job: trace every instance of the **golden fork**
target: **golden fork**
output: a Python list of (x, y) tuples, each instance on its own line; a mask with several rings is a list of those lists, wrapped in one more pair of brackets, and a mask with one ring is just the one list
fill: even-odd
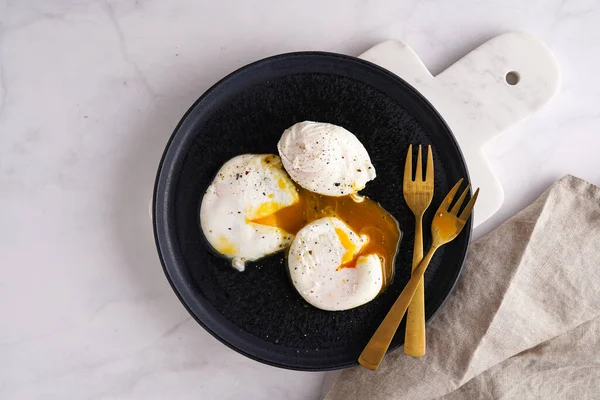
[[(405, 200), (415, 217), (415, 236), (412, 265), (412, 270), (415, 270), (423, 258), (423, 244), (422, 221), (423, 215), (432, 201), (434, 190), (434, 171), (432, 151), (431, 146), (428, 147), (425, 179), (422, 179), (422, 152), (421, 145), (419, 145), (416, 167), (415, 180), (413, 181), (412, 145), (410, 145), (408, 151), (404, 169), (403, 192)], [(404, 353), (410, 356), (417, 357), (424, 356), (426, 349), (426, 341), (424, 299), (424, 288), (423, 279), (421, 279), (408, 309), (404, 347)]]
[(480, 190), (478, 188), (460, 214), (458, 212), (469, 190), (470, 185), (465, 189), (450, 211), (448, 211), (456, 193), (463, 182), (462, 178), (450, 191), (437, 210), (432, 223), (432, 246), (416, 269), (412, 273), (411, 278), (359, 357), (358, 361), (363, 366), (371, 370), (376, 370), (383, 359), (417, 288), (419, 283), (435, 252), (438, 248), (456, 238), (462, 230), (470, 216)]

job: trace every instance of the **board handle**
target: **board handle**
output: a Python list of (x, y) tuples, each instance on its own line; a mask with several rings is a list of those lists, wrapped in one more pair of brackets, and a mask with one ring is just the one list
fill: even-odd
[(384, 67), (409, 83), (425, 96), (442, 115), (453, 131), (462, 146), (461, 137), (467, 138), (471, 146), (481, 147), (507, 129), (539, 110), (558, 92), (561, 79), (558, 61), (549, 48), (538, 38), (529, 34), (518, 32), (512, 32), (500, 35), (482, 44), (435, 77), (431, 74), (414, 51), (405, 43), (394, 40), (385, 41), (373, 47), (358, 57)]

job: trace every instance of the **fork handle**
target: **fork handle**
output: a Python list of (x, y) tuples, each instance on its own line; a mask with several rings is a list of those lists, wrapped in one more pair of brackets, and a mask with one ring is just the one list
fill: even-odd
[(438, 247), (432, 246), (419, 265), (413, 272), (411, 278), (370, 340), (359, 357), (358, 361), (364, 367), (371, 370), (376, 370), (383, 359), (390, 344), (407, 310), (411, 300), (432, 257)]
[[(416, 291), (409, 305), (406, 323), (406, 327), (404, 347), (404, 353), (413, 357), (420, 357), (424, 355), (426, 351), (425, 309), (424, 308), (424, 283), (422, 278), (418, 284)], [(416, 224), (415, 225), (415, 239), (412, 264), (412, 270), (416, 269), (423, 258), (423, 232), (422, 215), (415, 215)]]

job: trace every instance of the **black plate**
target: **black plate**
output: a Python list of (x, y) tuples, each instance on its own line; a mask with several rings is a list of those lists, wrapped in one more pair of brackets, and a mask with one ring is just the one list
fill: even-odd
[[(279, 367), (302, 370), (331, 370), (356, 365), (359, 354), (410, 277), (414, 229), (414, 219), (402, 196), (403, 167), (409, 143), (433, 144), (435, 165), (435, 193), (432, 209), (436, 208), (447, 192), (460, 177), (468, 178), (466, 165), (453, 135), (440, 116), (424, 98), (405, 82), (382, 68), (356, 58), (328, 53), (303, 52), (280, 55), (256, 62), (231, 74), (209, 89), (188, 111), (175, 130), (164, 152), (157, 176), (154, 197), (154, 230), (158, 250), (166, 275), (178, 297), (194, 318), (209, 332), (229, 347), (253, 359)], [(245, 153), (277, 153), (276, 144), (285, 128), (305, 119), (341, 125), (354, 133), (368, 150), (378, 175), (363, 192), (380, 203), (398, 219), (404, 234), (397, 259), (394, 283), (381, 296), (366, 305), (345, 312), (328, 312), (315, 309), (304, 302), (291, 285), (286, 275), (283, 253), (249, 264), (243, 274), (234, 270), (228, 261), (213, 254), (203, 238), (198, 220), (199, 204), (205, 190), (222, 164), (234, 156)], [(426, 274), (426, 317), (430, 318), (449, 294), (461, 270), (471, 235), (471, 221), (457, 239), (437, 252)], [(404, 324), (392, 343), (391, 350), (403, 344)], [(425, 218), (425, 226), (429, 226), (432, 216), (430, 211)], [(424, 244), (429, 245), (429, 229)]]

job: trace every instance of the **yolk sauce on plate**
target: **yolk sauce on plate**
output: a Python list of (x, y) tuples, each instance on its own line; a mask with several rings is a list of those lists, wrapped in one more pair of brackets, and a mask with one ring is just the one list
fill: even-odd
[(277, 227), (290, 233), (295, 234), (307, 224), (323, 217), (336, 217), (343, 221), (357, 234), (368, 237), (368, 243), (358, 250), (347, 235), (342, 229), (335, 229), (340, 241), (346, 250), (340, 268), (355, 268), (358, 256), (370, 254), (377, 254), (382, 262), (384, 279), (382, 290), (386, 288), (393, 278), (394, 266), (394, 261), (398, 248), (401, 232), (396, 219), (376, 202), (366, 197), (359, 202), (351, 196), (331, 197), (320, 195), (301, 188), (297, 188), (299, 200), (293, 205), (280, 209), (263, 217), (249, 220), (254, 223)]

